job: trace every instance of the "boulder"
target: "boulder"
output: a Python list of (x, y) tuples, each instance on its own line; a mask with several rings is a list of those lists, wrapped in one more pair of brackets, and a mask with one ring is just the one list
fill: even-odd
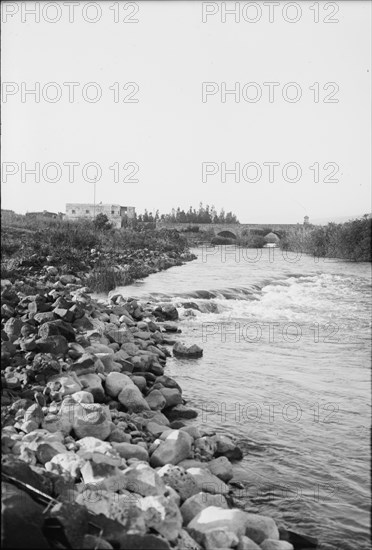
[(202, 492), (198, 492), (187, 499), (182, 505), (180, 509), (183, 519), (184, 525), (188, 525), (192, 519), (204, 509), (212, 506), (221, 508), (228, 509), (228, 504), (224, 496), (220, 494), (214, 494)]
[(156, 389), (152, 391), (147, 395), (146, 400), (151, 410), (162, 410), (166, 405), (166, 399), (162, 393), (162, 392)]
[(78, 439), (79, 439), (89, 436), (104, 440), (109, 436), (111, 429), (111, 416), (108, 408), (96, 403), (90, 404), (81, 403), (77, 404), (75, 403), (69, 412), (72, 423), (72, 427)]
[(216, 476), (226, 483), (232, 479), (234, 474), (233, 475), (233, 470), (232, 465), (228, 459), (224, 455), (213, 460), (208, 463), (208, 468), (212, 474)]
[(122, 479), (125, 489), (132, 492), (137, 493), (143, 496), (151, 496), (164, 494), (166, 490), (164, 483), (156, 471), (147, 464), (143, 463), (139, 463), (129, 467), (122, 472)]
[(81, 469), (81, 475), (85, 485), (89, 488), (94, 488), (107, 490), (112, 492), (116, 492), (124, 488), (124, 484), (122, 478), (122, 471), (117, 466), (103, 462), (99, 463), (92, 461), (85, 461)]
[(223, 435), (218, 434), (211, 437), (212, 440), (216, 446), (215, 457), (224, 456), (231, 460), (242, 460), (243, 456), (241, 449), (229, 438)]
[(90, 392), (93, 396), (95, 402), (100, 403), (104, 402), (105, 398), (105, 393), (102, 384), (102, 379), (97, 374), (91, 373), (90, 374), (80, 375), (78, 378), (83, 387), (85, 391)]
[[(60, 319), (56, 320), (47, 321), (43, 322), (39, 328), (38, 332), (39, 338), (47, 338), (51, 336), (60, 335), (64, 336), (68, 342), (75, 342), (75, 332), (73, 328), (69, 323)], [(45, 313), (41, 315), (46, 315)]]
[(191, 436), (185, 432), (177, 430), (172, 430), (167, 436), (165, 440), (161, 442), (152, 455), (150, 461), (151, 465), (155, 467), (159, 466), (163, 466), (166, 464), (177, 464), (181, 461), (189, 457), (193, 440)]
[(85, 391), (79, 391), (73, 394), (72, 395), (72, 399), (78, 403), (92, 403), (94, 402), (94, 398), (91, 392)]
[(187, 471), (194, 479), (200, 491), (206, 492), (214, 494), (220, 494), (227, 495), (229, 491), (228, 487), (223, 481), (213, 474), (206, 469), (202, 468), (189, 468)]
[(180, 357), (187, 358), (197, 358), (202, 357), (203, 353), (203, 350), (198, 345), (194, 344), (190, 346), (188, 346), (185, 344), (177, 341), (173, 348), (173, 354)]
[(78, 451), (75, 454), (84, 460), (91, 460), (97, 463), (97, 464), (102, 463), (108, 464), (114, 466), (120, 466), (122, 462), (116, 449), (109, 443), (93, 437), (84, 437), (77, 442)]
[(162, 306), (161, 310), (164, 317), (167, 320), (173, 321), (178, 320), (179, 316), (178, 312), (176, 308), (176, 307), (171, 304), (166, 304)]
[(163, 480), (165, 484), (173, 488), (179, 495), (182, 501), (184, 501), (193, 495), (199, 492), (198, 486), (195, 481), (186, 470), (178, 466), (170, 464), (167, 464), (158, 470), (158, 474)]
[(182, 528), (182, 517), (178, 507), (174, 505), (172, 499), (168, 499), (162, 495), (156, 496), (148, 496), (142, 499), (139, 504), (144, 513), (145, 522), (148, 529), (153, 529), (168, 540), (173, 541), (178, 537)]
[(126, 375), (121, 373), (115, 372), (110, 372), (106, 378), (105, 383), (105, 391), (110, 397), (117, 398), (119, 394), (125, 387), (129, 385), (129, 386), (133, 385), (132, 380)]
[(258, 514), (246, 513), (246, 530), (245, 535), (251, 539), (255, 542), (260, 545), (266, 539), (270, 539), (279, 540), (279, 531), (274, 520), (270, 517)]
[(148, 404), (142, 395), (141, 391), (133, 383), (124, 387), (121, 391), (118, 396), (118, 401), (130, 412), (140, 412), (146, 410), (151, 410)]
[(160, 393), (162, 394), (165, 399), (165, 406), (168, 407), (173, 407), (182, 403), (182, 398), (181, 393), (178, 389), (174, 388), (168, 388), (164, 387), (159, 389)]
[(67, 473), (75, 480), (79, 479), (82, 469), (86, 463), (86, 462), (72, 451), (66, 451), (63, 453), (59, 453), (52, 457), (50, 461), (45, 464), (46, 471), (54, 472), (60, 475), (64, 473)]
[(59, 393), (61, 397), (66, 397), (64, 396), (70, 395), (82, 390), (83, 386), (77, 377), (73, 375), (66, 374), (62, 375), (56, 375), (49, 378), (47, 385), (50, 389), (53, 395), (54, 392)]
[(171, 410), (167, 411), (167, 416), (170, 421), (172, 421), (182, 419), (192, 419), (197, 417), (198, 415), (197, 411), (193, 409), (187, 407), (182, 404), (177, 404), (179, 405), (174, 406)]
[(237, 509), (227, 509), (211, 506), (204, 509), (195, 516), (187, 526), (187, 530), (191, 536), (207, 550), (213, 550), (216, 548), (228, 548), (235, 546), (239, 543), (239, 537), (244, 536), (245, 532), (245, 512)]
[(124, 442), (120, 443), (116, 443), (112, 443), (113, 448), (117, 451), (120, 456), (125, 459), (130, 459), (135, 458), (141, 461), (147, 461), (148, 463), (149, 457), (148, 453), (145, 448), (141, 446), (136, 444), (132, 444)]
[(68, 343), (65, 337), (61, 335), (54, 335), (56, 336), (51, 336), (44, 338), (39, 338), (36, 342), (36, 348), (38, 352), (45, 353), (50, 353), (56, 355), (64, 355), (68, 350)]

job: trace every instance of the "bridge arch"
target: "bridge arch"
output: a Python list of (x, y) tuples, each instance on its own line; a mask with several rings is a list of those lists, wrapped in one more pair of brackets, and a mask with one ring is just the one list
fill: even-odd
[(231, 239), (236, 239), (237, 237), (235, 233), (229, 230), (222, 230), (224, 231), (219, 231), (217, 234), (218, 237), (230, 238)]

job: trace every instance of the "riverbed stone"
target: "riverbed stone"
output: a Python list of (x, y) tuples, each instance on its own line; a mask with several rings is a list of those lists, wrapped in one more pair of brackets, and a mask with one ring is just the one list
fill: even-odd
[(176, 342), (176, 343), (173, 347), (173, 354), (180, 357), (193, 359), (194, 358), (198, 358), (202, 357), (203, 353), (203, 350), (198, 345), (194, 344), (190, 346), (188, 346), (185, 344), (180, 342)]
[(103, 441), (94, 437), (88, 436), (77, 441), (78, 450), (76, 452), (77, 455), (84, 460), (92, 460), (98, 464), (103, 463), (115, 466), (120, 466), (122, 462), (117, 451), (109, 442)]
[(185, 432), (177, 430), (172, 430), (167, 436), (165, 440), (161, 442), (152, 455), (150, 461), (151, 465), (155, 467), (159, 466), (163, 466), (166, 464), (177, 464), (181, 461), (189, 457), (191, 451), (192, 441), (193, 441), (190, 435)]
[(90, 436), (103, 440), (107, 438), (111, 430), (111, 417), (108, 408), (96, 403), (90, 404), (81, 403), (73, 405), (71, 410), (69, 411), (72, 419), (72, 427), (78, 439)]
[(199, 492), (197, 484), (190, 474), (189, 476), (187, 471), (181, 467), (171, 464), (167, 464), (158, 470), (158, 474), (163, 480), (165, 484), (173, 488), (179, 495), (182, 501), (184, 501), (193, 495)]
[(137, 493), (143, 496), (151, 496), (164, 494), (166, 490), (165, 485), (163, 481), (155, 470), (145, 463), (138, 463), (129, 467), (122, 472), (122, 479), (125, 489), (132, 492)]
[(100, 403), (104, 402), (105, 398), (105, 393), (102, 384), (102, 380), (99, 375), (92, 373), (87, 374), (78, 376), (79, 381), (84, 389), (86, 391), (92, 394), (96, 403)]
[(228, 509), (228, 505), (226, 499), (223, 495), (219, 494), (214, 494), (203, 492), (199, 492), (186, 499), (180, 509), (183, 519), (184, 525), (188, 525), (193, 518), (201, 511), (209, 506), (213, 506), (221, 508)]
[(277, 526), (274, 520), (270, 517), (263, 515), (248, 513), (246, 513), (246, 530), (245, 535), (247, 536), (255, 542), (260, 545), (266, 539), (279, 540), (279, 531)]
[(165, 406), (168, 407), (173, 407), (182, 403), (182, 398), (181, 394), (177, 388), (168, 388), (164, 387), (159, 389), (160, 393), (162, 394), (165, 399)]
[(162, 410), (166, 405), (166, 399), (162, 393), (161, 391), (154, 389), (156, 390), (153, 390), (147, 395), (146, 400), (151, 410)]
[(239, 538), (245, 534), (245, 520), (246, 522), (245, 512), (237, 509), (227, 509), (211, 506), (204, 509), (195, 516), (187, 526), (187, 530), (195, 540), (204, 546), (208, 550), (212, 550), (215, 548), (228, 548), (232, 546), (236, 546), (239, 542)]
[(200, 491), (206, 492), (214, 494), (220, 494), (227, 495), (229, 491), (228, 486), (220, 479), (216, 476), (212, 474), (209, 470), (202, 468), (189, 468), (187, 471), (194, 479)]
[(141, 461), (149, 461), (149, 456), (147, 450), (143, 447), (137, 444), (126, 443), (126, 442), (121, 443), (117, 443), (113, 442), (112, 444), (113, 448), (117, 451), (120, 456), (125, 459), (130, 459), (135, 458)]
[(151, 410), (148, 404), (142, 395), (141, 391), (133, 383), (130, 385), (126, 385), (121, 391), (118, 396), (118, 401), (130, 412), (140, 412), (144, 410)]
[(208, 468), (212, 474), (216, 476), (226, 483), (232, 479), (234, 475), (232, 465), (228, 459), (224, 455), (208, 462)]
[(216, 457), (223, 456), (227, 457), (229, 460), (242, 460), (243, 456), (241, 449), (228, 437), (224, 435), (218, 434), (211, 437), (211, 440), (215, 443), (216, 447), (215, 455)]
[(129, 376), (121, 373), (116, 372), (112, 372), (107, 375), (105, 382), (105, 391), (110, 397), (117, 398), (119, 394), (123, 389), (125, 387), (129, 385), (133, 385), (133, 383)]
[(147, 527), (153, 529), (168, 540), (173, 541), (178, 537), (182, 528), (182, 517), (178, 507), (174, 505), (173, 501), (168, 499), (162, 495), (155, 496), (148, 496), (142, 499), (139, 504), (144, 513), (145, 521)]

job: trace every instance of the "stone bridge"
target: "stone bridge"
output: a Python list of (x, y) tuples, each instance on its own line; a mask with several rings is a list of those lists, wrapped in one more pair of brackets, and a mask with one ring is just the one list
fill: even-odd
[(282, 237), (284, 232), (291, 229), (306, 229), (310, 225), (307, 223), (299, 224), (226, 224), (180, 223), (160, 223), (155, 224), (157, 229), (166, 228), (171, 229), (175, 229), (180, 232), (184, 232), (189, 230), (194, 227), (199, 227), (199, 232), (208, 232), (213, 231), (214, 235), (230, 238), (239, 238), (248, 234), (255, 235), (262, 235), (264, 236), (271, 232), (275, 234), (280, 238)]

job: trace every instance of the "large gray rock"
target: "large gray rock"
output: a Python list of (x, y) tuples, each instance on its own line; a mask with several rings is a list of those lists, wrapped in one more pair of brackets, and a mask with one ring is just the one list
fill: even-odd
[(142, 395), (141, 391), (133, 383), (124, 387), (121, 391), (118, 396), (118, 401), (130, 412), (141, 412), (145, 410), (151, 410), (148, 404)]
[(104, 440), (109, 436), (111, 429), (111, 416), (108, 408), (97, 403), (90, 404), (76, 403), (69, 411), (73, 429), (78, 439), (90, 436), (99, 439)]
[(198, 487), (194, 479), (190, 476), (186, 470), (178, 466), (170, 464), (167, 464), (158, 471), (158, 475), (162, 478), (165, 484), (173, 488), (179, 495), (182, 501), (184, 501), (199, 491)]
[(180, 509), (181, 513), (183, 517), (184, 525), (188, 525), (192, 519), (204, 509), (213, 506), (221, 508), (228, 509), (228, 504), (224, 496), (220, 494), (216, 495), (208, 493), (202, 492), (198, 492), (198, 493), (188, 498), (182, 505)]
[(279, 540), (279, 531), (274, 520), (270, 517), (264, 515), (260, 515), (256, 514), (246, 513), (246, 530), (245, 534), (251, 539), (255, 542), (260, 545), (266, 539), (270, 539)]
[(122, 479), (125, 489), (132, 492), (137, 493), (143, 496), (149, 496), (162, 495), (166, 492), (165, 484), (156, 471), (147, 464), (143, 463), (139, 463), (129, 467), (122, 472)]
[(159, 466), (163, 466), (166, 464), (177, 464), (188, 457), (191, 451), (192, 444), (193, 440), (191, 436), (185, 432), (177, 430), (172, 430), (167, 436), (165, 440), (161, 442), (152, 455), (150, 461), (151, 465), (155, 467)]
[(84, 437), (77, 442), (78, 451), (76, 453), (79, 457), (85, 460), (91, 460), (97, 463), (103, 463), (115, 466), (120, 466), (122, 462), (118, 452), (114, 449), (110, 443), (98, 439), (94, 437)]
[(147, 395), (146, 400), (151, 410), (162, 410), (166, 405), (166, 399), (163, 394), (158, 390), (156, 389), (152, 391)]
[(113, 447), (118, 453), (121, 457), (128, 460), (129, 459), (135, 458), (141, 461), (149, 461), (149, 456), (147, 450), (143, 447), (139, 445), (132, 444), (124, 442), (118, 443), (113, 442), (112, 445)]
[(125, 387), (129, 385), (133, 385), (132, 381), (127, 375), (117, 372), (112, 372), (107, 375), (105, 382), (105, 390), (107, 394), (111, 397), (116, 398), (119, 394)]
[(178, 342), (174, 345), (173, 349), (173, 353), (175, 356), (179, 356), (185, 358), (197, 358), (202, 357), (203, 353), (203, 350), (198, 345), (194, 344), (192, 346), (188, 346), (183, 343)]
[(215, 455), (216, 457), (223, 456), (227, 457), (229, 460), (240, 460), (244, 457), (241, 450), (229, 437), (222, 435), (218, 434), (211, 437), (211, 440), (215, 443), (216, 447)]
[(216, 476), (212, 474), (209, 470), (202, 468), (189, 468), (187, 471), (194, 479), (200, 491), (206, 492), (214, 494), (220, 494), (227, 495), (229, 491), (228, 486), (220, 479)]
[(245, 520), (246, 522), (245, 512), (237, 509), (225, 509), (212, 506), (204, 509), (196, 515), (188, 525), (187, 530), (193, 538), (207, 550), (213, 550), (216, 548), (228, 548), (235, 546), (239, 543), (239, 537), (244, 536), (245, 532)]
[(165, 399), (165, 407), (172, 407), (178, 405), (182, 403), (182, 399), (181, 392), (176, 388), (168, 388), (164, 387), (159, 389), (160, 393), (162, 394)]
[(178, 537), (182, 528), (182, 517), (178, 507), (174, 505), (174, 502), (162, 495), (158, 496), (149, 496), (142, 499), (139, 504), (145, 515), (145, 522), (148, 528), (153, 529), (168, 540), (173, 541)]
[(88, 374), (79, 376), (79, 380), (83, 387), (85, 391), (90, 392), (93, 396), (95, 402), (100, 403), (104, 402), (105, 397), (105, 393), (102, 384), (102, 379), (96, 374), (92, 373)]
[(208, 468), (212, 474), (216, 476), (226, 483), (232, 479), (234, 474), (233, 475), (233, 470), (232, 465), (228, 459), (224, 455), (213, 460), (208, 463)]

